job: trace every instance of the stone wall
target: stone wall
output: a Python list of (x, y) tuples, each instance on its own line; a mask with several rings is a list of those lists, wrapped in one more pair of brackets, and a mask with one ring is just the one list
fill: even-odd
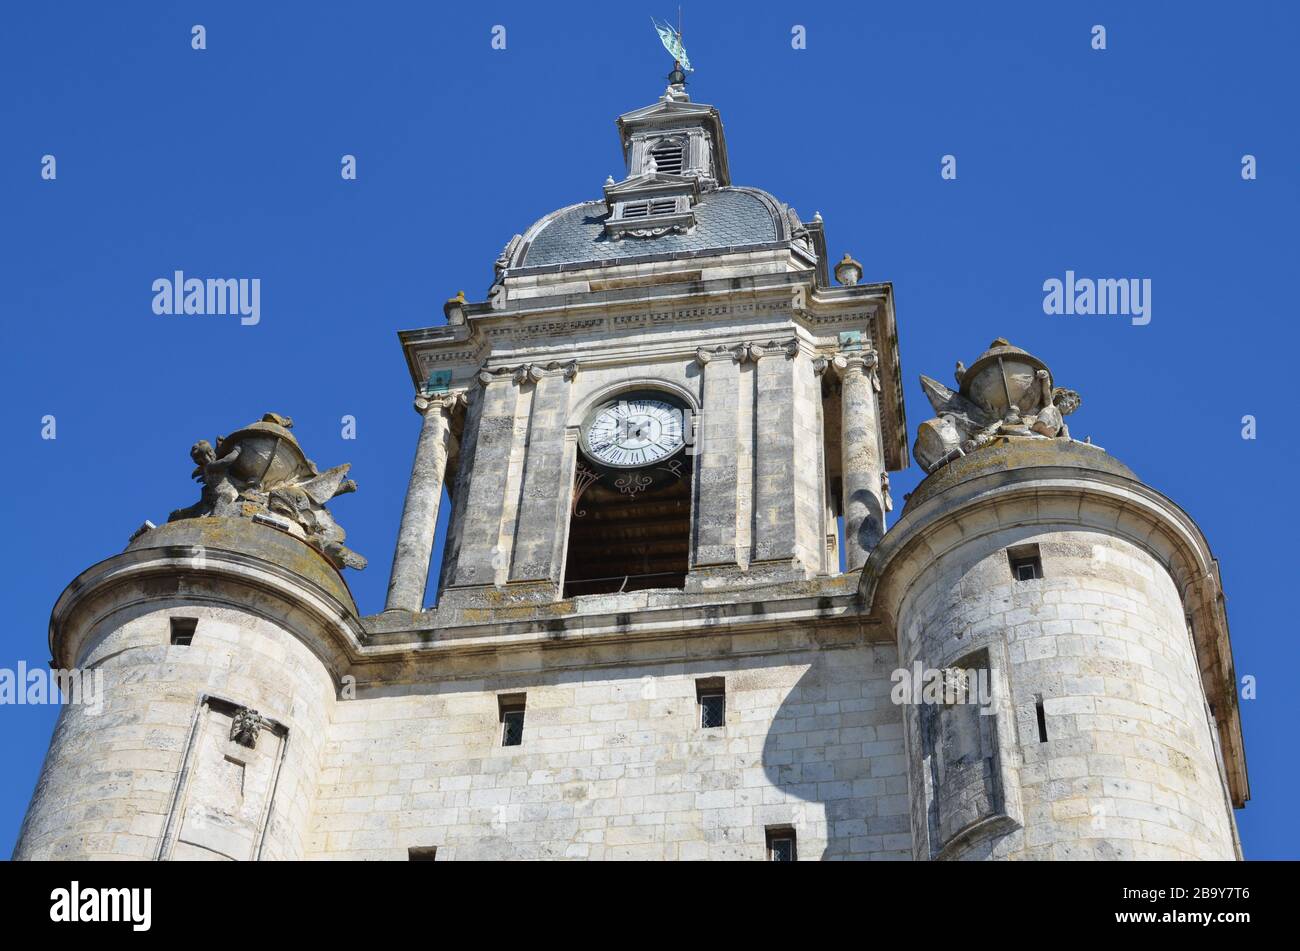
[[(309, 858), (405, 859), (411, 847), (437, 847), (437, 859), (762, 859), (767, 826), (794, 826), (800, 859), (907, 859), (911, 841), (900, 712), (889, 700), (889, 674), (896, 665), (893, 647), (861, 645), (819, 649), (809, 634), (793, 629), (780, 635), (746, 637), (746, 650), (777, 650), (769, 656), (709, 657), (719, 640), (700, 633), (687, 661), (601, 664), (595, 651), (581, 668), (562, 669), (553, 658), (548, 667), (415, 686), (362, 688), (357, 700), (339, 703), (325, 746), (322, 783), (309, 838)], [(701, 729), (695, 681), (723, 677), (728, 711), (724, 728)], [(497, 695), (527, 693), (523, 745), (502, 748)]]

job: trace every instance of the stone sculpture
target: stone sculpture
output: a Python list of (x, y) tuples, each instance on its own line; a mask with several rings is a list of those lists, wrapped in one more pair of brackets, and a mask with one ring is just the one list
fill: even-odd
[(200, 500), (192, 506), (171, 512), (168, 521), (206, 517), (246, 517), (269, 523), (288, 531), (322, 553), (336, 567), (365, 568), (366, 559), (342, 544), (346, 534), (327, 510), (326, 503), (337, 496), (355, 491), (357, 484), (346, 476), (351, 464), (342, 464), (321, 473), (310, 459), (306, 458), (292, 433), (293, 419), (269, 412), (262, 419), (228, 436), (218, 436), (215, 449), (207, 440), (198, 440), (190, 451), (196, 467), (192, 475), (203, 487)]
[(266, 724), (264, 719), (257, 710), (246, 707), (238, 707), (233, 716), (229, 738), (232, 742), (251, 749), (255, 747), (260, 731)]
[(1064, 417), (1077, 409), (1082, 401), (1077, 391), (1054, 387), (1049, 369), (1037, 358), (999, 337), (968, 369), (959, 361), (954, 372), (959, 388), (956, 392), (928, 376), (921, 376), (921, 385), (937, 416), (919, 425), (913, 458), (929, 473), (961, 456), (1004, 439), (1071, 439)]

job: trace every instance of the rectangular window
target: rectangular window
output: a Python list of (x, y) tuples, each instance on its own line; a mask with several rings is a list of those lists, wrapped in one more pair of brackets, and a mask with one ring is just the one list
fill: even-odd
[(709, 678), (696, 681), (698, 706), (700, 715), (699, 720), (701, 728), (708, 729), (725, 727), (726, 712), (725, 682), (723, 678)]
[(1038, 545), (1032, 544), (1008, 548), (1008, 556), (1013, 578), (1017, 581), (1028, 581), (1042, 578), (1043, 574), (1040, 554)]
[(171, 617), (170, 622), (170, 644), (178, 646), (190, 646), (196, 630), (197, 618)]
[(501, 743), (502, 747), (511, 746), (518, 746), (522, 744), (524, 727), (526, 694), (521, 694), (499, 695), (499, 717), (501, 725)]
[(408, 849), (408, 861), (434, 861), (436, 858), (437, 848), (431, 846), (427, 847), (412, 847)]
[(672, 214), (676, 209), (676, 199), (669, 198), (656, 200), (651, 203), (651, 215), (663, 215)]
[(789, 826), (769, 826), (766, 830), (767, 855), (769, 861), (780, 862), (788, 862), (797, 860), (796, 839), (795, 830)]

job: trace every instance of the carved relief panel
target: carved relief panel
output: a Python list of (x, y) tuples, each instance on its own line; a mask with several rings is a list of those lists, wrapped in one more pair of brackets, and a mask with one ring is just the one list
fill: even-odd
[(156, 858), (161, 859), (227, 861), (256, 860), (260, 855), (273, 805), (288, 732), (285, 726), (253, 710), (217, 697), (202, 697), (185, 752), (167, 824)]

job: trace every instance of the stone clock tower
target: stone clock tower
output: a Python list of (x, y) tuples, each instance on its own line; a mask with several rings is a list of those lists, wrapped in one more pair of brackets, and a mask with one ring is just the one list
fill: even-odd
[(860, 266), (846, 256), (831, 283), (820, 215), (808, 223), (766, 191), (732, 184), (723, 126), (715, 108), (692, 103), (677, 85), (658, 102), (620, 117), (617, 126), (628, 175), (605, 183), (603, 198), (557, 210), (512, 239), (496, 263), (496, 280), (485, 302), (447, 301), (447, 325), (401, 335), (421, 395), (416, 405), (425, 418), (387, 608), (413, 612), (427, 606), (423, 587), (441, 486), (449, 485), (453, 508), (437, 603), (441, 608), (556, 602), (573, 595), (655, 590), (698, 592), (809, 580), (859, 568), (885, 530), (888, 473), (907, 463), (891, 287), (859, 284)]
[[(935, 416), (920, 425), (913, 454), (928, 475), (893, 521), (888, 474), (909, 465), (892, 285), (862, 282), (863, 267), (846, 253), (833, 266), (820, 213), (806, 220), (769, 192), (734, 184), (718, 110), (691, 101), (677, 70), (661, 98), (616, 120), (625, 176), (531, 224), (505, 246), (484, 300), (448, 299), (444, 324), (400, 333), (420, 422), (384, 610), (363, 617), (348, 592), (343, 570), (364, 567), (325, 504), (356, 488), (343, 465), (318, 473), (278, 414), (193, 450), (203, 498), (74, 580), (55, 606), (49, 638), (55, 665), (104, 671), (104, 715), (65, 708), (15, 854), (18, 858), (679, 859), (1237, 858), (1233, 810), (1249, 798), (1222, 588), (1208, 545), (1187, 515), (1095, 445), (1073, 438), (1064, 418), (1080, 405), (1039, 359), (999, 339), (949, 386), (922, 378)], [(915, 672), (944, 686), (937, 697), (899, 691)], [(430, 571), (442, 505), (448, 526), (439, 571)]]

